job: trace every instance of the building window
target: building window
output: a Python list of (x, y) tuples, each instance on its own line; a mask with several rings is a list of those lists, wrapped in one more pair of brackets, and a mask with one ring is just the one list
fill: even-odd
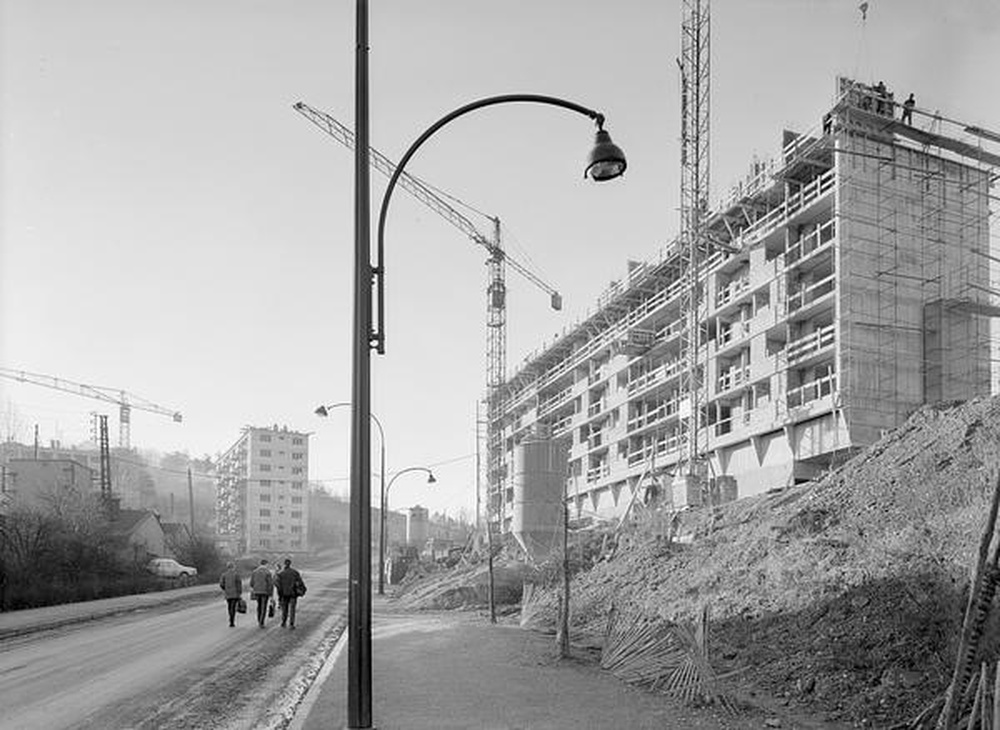
[(301, 525), (292, 525), (290, 528), (290, 532), (294, 534), (299, 534), (303, 531)]
[(260, 523), (259, 526), (259, 531), (262, 532), (270, 532), (271, 530), (271, 525), (268, 523)]
[(270, 547), (270, 540), (268, 539), (263, 538), (259, 540), (259, 543), (261, 547)]
[(271, 436), (266, 434), (261, 434), (259, 438), (260, 442), (271, 442)]
[(269, 479), (261, 479), (260, 482), (260, 486), (263, 487), (270, 487), (271, 485), (271, 480)]
[(303, 457), (303, 453), (301, 452), (292, 452), (291, 456), (293, 460), (301, 460)]
[(290, 514), (291, 518), (296, 519), (301, 519), (302, 515), (302, 511), (292, 511)]
[(259, 514), (259, 516), (264, 517), (269, 517), (271, 513), (270, 509), (260, 509)]
[(294, 437), (292, 440), (292, 445), (302, 445), (303, 443), (303, 439), (299, 437)]
[(267, 464), (260, 464), (259, 467), (260, 471), (271, 471), (271, 465)]
[(271, 495), (269, 494), (260, 494), (259, 497), (259, 501), (264, 502), (270, 502), (271, 500)]
[(294, 474), (302, 474), (303, 472), (303, 468), (301, 467), (292, 467), (291, 471), (293, 475)]
[(299, 540), (295, 540), (290, 542), (290, 546), (296, 548), (301, 548), (301, 541)]
[(260, 452), (260, 456), (263, 457), (269, 457), (273, 454), (272, 453), (270, 449), (261, 449)]
[(303, 482), (301, 481), (293, 481), (292, 484), (292, 488), (295, 489), (303, 489)]
[(291, 503), (294, 504), (301, 504), (303, 500), (304, 499), (300, 496), (293, 496), (291, 499)]

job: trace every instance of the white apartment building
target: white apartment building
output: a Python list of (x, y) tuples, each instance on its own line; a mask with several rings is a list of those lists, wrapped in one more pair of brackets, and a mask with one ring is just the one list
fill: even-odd
[[(514, 496), (512, 468), (516, 445), (529, 435), (562, 440), (569, 455), (567, 494), (576, 516), (617, 517), (652, 484), (678, 508), (706, 499), (743, 497), (813, 478), (900, 424), (921, 404), (988, 394), (991, 390), (992, 319), (1000, 313), (994, 294), (997, 252), (990, 235), (990, 189), (1000, 167), (1000, 135), (917, 109), (905, 123), (901, 103), (869, 86), (838, 78), (836, 102), (807, 133), (784, 132), (782, 152), (774, 159), (752, 163), (750, 173), (707, 213), (708, 241), (694, 295), (701, 325), (697, 340), (698, 419), (689, 418), (691, 361), (684, 349), (684, 270), (678, 241), (665, 247), (654, 261), (629, 263), (628, 275), (601, 295), (596, 311), (529, 358), (506, 382), (491, 430), (490, 510), (500, 529), (509, 529)], [(698, 423), (696, 443), (701, 495), (678, 489), (692, 420)]]
[(220, 458), (216, 505), (217, 542), (233, 554), (269, 552), (288, 553), (303, 552), (308, 549), (308, 434), (274, 426), (270, 428), (246, 426), (240, 437)]

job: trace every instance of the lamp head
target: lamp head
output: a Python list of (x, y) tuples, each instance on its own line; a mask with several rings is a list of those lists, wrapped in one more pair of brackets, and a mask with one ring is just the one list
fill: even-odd
[(432, 472), (429, 472), (428, 477), (427, 483), (434, 483), (437, 481), (435, 477)]
[(324, 417), (328, 416), (328, 410), (326, 406), (321, 405), (315, 409), (314, 413), (319, 416)]
[(627, 162), (622, 150), (612, 142), (609, 133), (602, 128), (598, 128), (595, 139), (595, 144), (588, 157), (585, 172), (585, 177), (589, 177), (593, 180), (599, 182), (613, 179), (622, 175), (627, 167)]

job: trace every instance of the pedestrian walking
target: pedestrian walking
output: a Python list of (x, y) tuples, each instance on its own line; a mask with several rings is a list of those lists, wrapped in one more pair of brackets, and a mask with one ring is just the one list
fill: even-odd
[(267, 559), (261, 559), (260, 565), (252, 573), (250, 579), (250, 589), (257, 604), (257, 617), (259, 628), (264, 628), (267, 615), (268, 604), (272, 596), (274, 584), (272, 573), (267, 566)]
[(911, 92), (903, 104), (903, 109), (901, 119), (903, 123), (912, 126), (912, 115), (915, 103), (914, 93)]
[(238, 604), (241, 599), (242, 589), (242, 582), (233, 562), (229, 562), (220, 577), (219, 582), (220, 587), (223, 591), (226, 600), (230, 627), (235, 627), (235, 618)]
[(287, 622), (289, 629), (295, 629), (295, 622), (297, 599), (306, 593), (306, 587), (299, 571), (291, 567), (291, 560), (287, 557), (284, 561), (284, 568), (276, 575), (276, 587), (281, 610), (281, 626), (285, 627)]

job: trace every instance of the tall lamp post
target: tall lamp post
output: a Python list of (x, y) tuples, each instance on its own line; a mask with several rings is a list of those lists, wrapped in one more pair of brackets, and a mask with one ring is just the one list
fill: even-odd
[[(428, 476), (427, 483), (432, 484), (437, 481), (433, 473), (429, 468), (416, 466), (418, 467), (407, 467), (394, 474), (386, 487), (383, 499), (380, 528), (383, 534), (385, 533), (386, 516), (386, 512), (388, 505), (388, 495), (392, 485), (398, 477), (406, 473), (416, 471), (421, 471), (426, 472)], [(384, 564), (380, 566), (383, 575), (385, 571)]]
[[(380, 515), (385, 509), (385, 498), (386, 486), (385, 482), (386, 464), (386, 450), (384, 428), (374, 413), (368, 413), (378, 429), (380, 436)], [(384, 530), (380, 530), (379, 545), (379, 563), (380, 569), (378, 583), (378, 595), (384, 595), (384, 567), (385, 551)], [(314, 413), (319, 416), (324, 417), (328, 416), (330, 411), (338, 407), (351, 407), (351, 402), (339, 402), (328, 405), (321, 405), (315, 409)]]
[[(370, 509), (370, 454), (368, 421), (370, 416), (370, 359), (372, 346), (384, 354), (384, 287), (383, 240), (385, 216), (393, 189), (409, 158), (430, 136), (447, 123), (471, 111), (496, 104), (518, 102), (548, 104), (579, 113), (595, 121), (598, 128), (595, 145), (588, 158), (585, 175), (596, 181), (610, 180), (621, 175), (626, 169), (626, 158), (603, 128), (604, 116), (600, 113), (568, 101), (549, 96), (517, 94), (485, 98), (462, 107), (445, 116), (425, 131), (411, 146), (399, 162), (384, 194), (380, 211), (377, 259), (375, 267), (371, 263), (370, 238), (368, 0), (356, 0), (355, 147), (355, 249), (352, 390), (349, 592), (348, 609), (348, 728), (371, 728), (372, 718)], [(372, 286), (375, 276), (378, 281), (378, 332), (372, 330)]]

